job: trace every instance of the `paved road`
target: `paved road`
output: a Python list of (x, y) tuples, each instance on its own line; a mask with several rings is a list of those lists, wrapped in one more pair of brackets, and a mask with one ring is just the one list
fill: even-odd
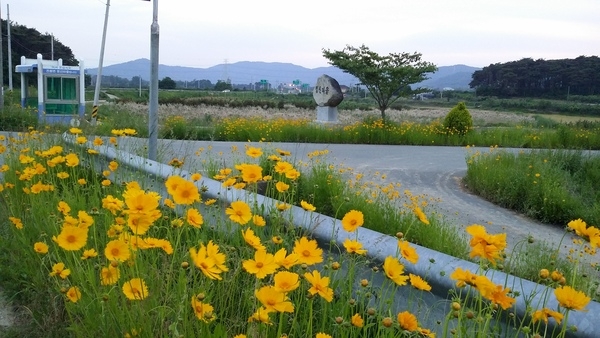
[[(509, 210), (497, 206), (466, 191), (461, 184), (461, 179), (466, 173), (466, 160), (468, 149), (460, 147), (367, 145), (316, 144), (279, 143), (271, 144), (232, 142), (188, 141), (159, 140), (159, 161), (166, 162), (175, 157), (186, 160), (186, 169), (200, 170), (202, 158), (194, 154), (200, 148), (208, 149), (210, 145), (214, 154), (221, 152), (223, 158), (231, 157), (232, 146), (237, 146), (243, 153), (237, 157), (244, 158), (243, 151), (245, 145), (267, 148), (281, 148), (289, 151), (298, 159), (307, 160), (306, 154), (316, 150), (330, 150), (326, 161), (352, 168), (356, 172), (364, 173), (366, 178), (376, 172), (386, 175), (388, 182), (400, 182), (404, 188), (409, 190), (414, 194), (424, 194), (439, 201), (432, 206), (436, 212), (444, 216), (448, 222), (461, 231), (467, 226), (475, 223), (483, 225), (487, 228), (489, 233), (497, 233), (506, 232), (509, 251), (519, 242), (526, 240), (530, 234), (537, 239), (553, 244), (553, 248), (557, 247), (565, 233), (562, 228), (534, 221)], [(129, 144), (121, 143), (120, 149), (142, 149), (146, 140), (130, 139)], [(565, 254), (572, 246), (570, 233), (562, 242), (562, 250)], [(490, 148), (471, 148), (471, 151), (487, 152)], [(600, 262), (600, 254), (595, 259)]]

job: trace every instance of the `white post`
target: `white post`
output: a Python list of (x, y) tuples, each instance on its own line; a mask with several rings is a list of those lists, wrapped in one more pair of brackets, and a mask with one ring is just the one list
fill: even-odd
[(151, 26), (151, 52), (150, 59), (151, 63), (150, 86), (149, 115), (149, 131), (148, 158), (151, 160), (156, 161), (157, 157), (158, 116), (158, 76), (159, 54), (159, 36), (158, 13), (158, 0), (153, 0), (153, 20)]
[(85, 111), (85, 71), (84, 62), (83, 60), (79, 60), (79, 107), (78, 111), (79, 117), (80, 119), (84, 117)]
[(106, 7), (104, 25), (100, 51), (99, 64), (97, 72), (95, 87), (93, 107), (91, 118), (92, 125), (95, 125), (97, 120), (99, 95), (101, 84), (103, 59), (105, 44), (107, 28), (110, 4), (110, 0), (107, 0)]

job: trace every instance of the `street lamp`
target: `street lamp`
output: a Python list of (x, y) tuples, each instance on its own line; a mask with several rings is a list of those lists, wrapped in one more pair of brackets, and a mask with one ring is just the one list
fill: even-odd
[[(159, 46), (159, 36), (158, 13), (158, 0), (153, 0), (153, 20), (151, 26), (151, 53), (150, 57), (151, 69), (149, 89), (149, 127), (148, 158), (156, 162), (157, 156), (158, 117), (158, 80)], [(151, 0), (142, 0), (146, 2)]]

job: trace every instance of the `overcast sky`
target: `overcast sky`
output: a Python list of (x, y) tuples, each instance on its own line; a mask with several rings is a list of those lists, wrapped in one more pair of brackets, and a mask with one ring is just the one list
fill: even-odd
[[(322, 54), (321, 49), (341, 50), (345, 45), (359, 46), (363, 44), (381, 55), (396, 52), (420, 52), (423, 60), (442, 66), (461, 64), (483, 67), (493, 63), (513, 61), (528, 57), (548, 60), (600, 54), (600, 0), (454, 0), (421, 1), (387, 0), (356, 1), (318, 0), (283, 1), (267, 0), (252, 1), (246, 0), (158, 0), (158, 20), (160, 27), (160, 51), (159, 62), (163, 64), (206, 68), (227, 62), (256, 61), (291, 63), (309, 68), (329, 66)], [(7, 19), (7, 3), (11, 22), (52, 34), (62, 43), (71, 48), (76, 58), (84, 61), (86, 69), (98, 66), (106, 6), (106, 0), (1, 0), (1, 18)], [(150, 58), (150, 25), (152, 21), (153, 3), (139, 0), (111, 0), (104, 58), (104, 66), (142, 58)]]

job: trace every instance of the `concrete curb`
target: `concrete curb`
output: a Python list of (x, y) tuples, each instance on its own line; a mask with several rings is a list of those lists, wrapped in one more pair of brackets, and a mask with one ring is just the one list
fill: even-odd
[[(317, 240), (324, 243), (334, 242), (340, 248), (345, 239), (354, 239), (358, 237), (372, 260), (382, 262), (389, 256), (397, 256), (397, 239), (365, 228), (359, 228), (355, 234), (344, 231), (340, 221), (328, 216), (307, 211), (295, 205), (282, 213), (289, 219), (293, 220), (294, 226), (310, 231)], [(474, 272), (478, 271), (479, 265), (413, 244), (421, 259), (415, 264), (405, 264), (405, 272), (427, 277), (427, 280), (432, 287), (432, 292), (442, 299), (447, 299), (449, 290), (456, 289), (455, 282), (448, 277), (457, 268)], [(97, 147), (88, 141), (87, 148), (97, 149), (101, 154), (95, 156), (95, 169), (100, 172), (105, 168), (111, 160), (116, 160), (119, 164), (137, 172), (145, 173), (152, 181), (162, 183), (154, 187), (166, 197), (166, 191), (163, 183), (170, 175), (179, 175), (183, 177), (191, 177), (191, 172), (180, 169), (106, 146)], [(495, 270), (489, 278), (495, 283), (503, 285), (520, 294), (516, 299), (515, 309), (518, 316), (522, 318), (527, 314), (527, 304), (534, 308), (545, 307), (556, 310), (558, 303), (552, 292), (548, 295), (545, 303), (541, 293), (546, 287), (542, 285)], [(569, 313), (568, 326), (577, 326), (577, 332), (567, 331), (567, 337), (594, 338), (600, 336), (600, 303), (592, 301), (588, 304), (586, 312), (573, 311)], [(237, 200), (255, 200), (260, 205), (274, 205), (275, 200), (261, 195), (255, 195), (244, 190), (228, 190), (222, 187), (220, 182), (207, 178), (203, 178), (195, 184), (208, 188), (207, 192), (203, 193), (204, 197), (217, 199), (227, 204)], [(65, 133), (62, 138), (73, 147), (85, 147), (86, 145), (76, 145), (74, 136)], [(549, 333), (554, 328), (555, 324), (551, 319), (549, 323)]]

